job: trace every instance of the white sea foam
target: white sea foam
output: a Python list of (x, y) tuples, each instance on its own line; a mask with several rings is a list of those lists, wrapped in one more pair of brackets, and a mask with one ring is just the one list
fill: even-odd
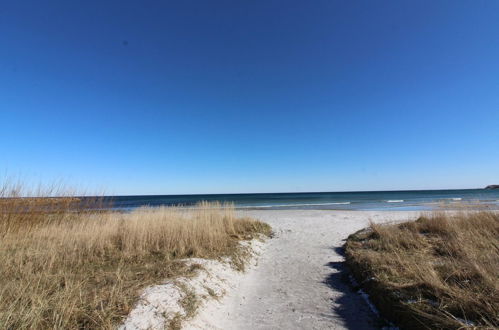
[(451, 200), (456, 201), (460, 201), (463, 199), (458, 197), (457, 197), (455, 198), (450, 198)]
[(338, 205), (347, 205), (351, 203), (352, 202), (335, 202), (333, 203), (325, 203), (323, 204)]
[(332, 202), (328, 203), (311, 203), (291, 204), (287, 204), (267, 205), (262, 205), (242, 206), (236, 206), (236, 208), (263, 208), (282, 207), (286, 207), (307, 206), (314, 206), (335, 205), (348, 205), (352, 203), (350, 202)]
[(387, 203), (399, 203), (404, 202), (404, 200), (386, 200)]

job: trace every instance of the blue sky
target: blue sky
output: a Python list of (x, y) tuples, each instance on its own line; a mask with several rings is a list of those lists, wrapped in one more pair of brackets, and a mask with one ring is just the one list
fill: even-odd
[(499, 1), (335, 1), (2, 1), (0, 15), (0, 170), (30, 182), (60, 180), (91, 191), (98, 189), (114, 194), (148, 194), (369, 190), (481, 187), (499, 182)]

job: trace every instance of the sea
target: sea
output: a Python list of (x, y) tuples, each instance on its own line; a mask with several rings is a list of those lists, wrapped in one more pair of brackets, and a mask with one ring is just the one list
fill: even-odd
[(171, 195), (110, 196), (113, 209), (130, 210), (143, 206), (193, 206), (202, 201), (228, 203), (234, 205), (236, 209), (273, 209), (277, 210), (288, 209), (344, 210), (422, 210), (476, 208), (499, 210), (499, 189), (464, 189), (460, 190), (423, 190), (338, 192), (311, 192), (289, 193), (258, 193)]

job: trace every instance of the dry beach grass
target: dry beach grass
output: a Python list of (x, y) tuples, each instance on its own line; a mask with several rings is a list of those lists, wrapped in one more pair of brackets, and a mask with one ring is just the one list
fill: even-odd
[(351, 235), (346, 244), (346, 254), (347, 262), (356, 277), (383, 315), (405, 329), (437, 328), (444, 329), (455, 329), (467, 327), (499, 328), (499, 214), (492, 212), (467, 212), (455, 213), (439, 212), (420, 217), (417, 221), (395, 224), (371, 224), (370, 228)]
[(5, 198), (8, 191), (4, 189), (0, 205), (0, 316), (0, 329), (29, 329), (114, 328), (130, 310), (144, 287), (178, 276), (188, 276), (195, 271), (195, 267), (188, 267), (180, 259), (192, 257), (207, 258), (230, 257), (236, 267), (243, 266), (244, 253), (240, 248), (239, 241), (270, 233), (270, 227), (256, 220), (236, 218), (232, 207), (223, 207), (219, 204), (203, 204), (191, 209), (169, 208), (143, 208), (127, 213), (97, 211), (87, 207), (75, 209), (75, 205), (83, 205), (71, 197), (51, 199), (41, 198)]

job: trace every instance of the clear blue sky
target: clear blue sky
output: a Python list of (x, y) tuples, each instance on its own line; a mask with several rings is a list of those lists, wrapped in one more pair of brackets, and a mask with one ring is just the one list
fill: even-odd
[(366, 190), (479, 187), (499, 181), (499, 1), (400, 1), (349, 1), (339, 0), (317, 1), (38, 1), (6, 0), (0, 6), (0, 171), (29, 180), (48, 182), (57, 179), (92, 190), (98, 188), (114, 194), (143, 194)]

